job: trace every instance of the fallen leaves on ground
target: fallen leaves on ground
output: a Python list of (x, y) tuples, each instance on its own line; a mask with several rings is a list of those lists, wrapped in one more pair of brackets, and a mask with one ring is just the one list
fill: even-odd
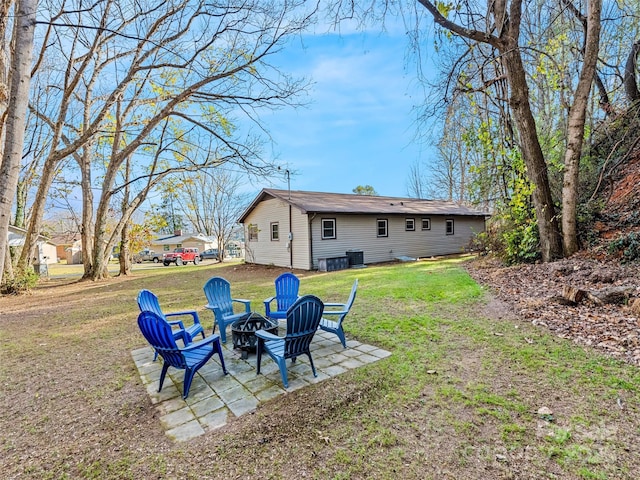
[[(630, 307), (640, 295), (640, 285), (637, 266), (623, 265), (611, 260), (606, 262), (586, 258), (574, 257), (556, 262), (541, 264), (529, 264), (506, 267), (496, 260), (484, 258), (468, 264), (468, 272), (478, 282), (489, 287), (499, 299), (511, 305), (516, 313), (534, 324), (547, 328), (560, 337), (601, 350), (612, 356), (640, 366), (640, 320)], [(615, 287), (628, 287), (630, 293), (621, 304), (598, 304), (588, 299), (575, 304), (557, 301), (563, 294), (563, 289), (566, 285), (595, 293)]]

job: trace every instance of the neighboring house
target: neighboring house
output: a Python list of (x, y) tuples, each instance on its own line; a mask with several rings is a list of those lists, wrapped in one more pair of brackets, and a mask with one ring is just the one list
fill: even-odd
[(59, 261), (64, 259), (69, 264), (82, 264), (82, 246), (80, 233), (74, 232), (68, 232), (66, 233), (56, 234), (51, 238), (51, 242), (56, 246), (56, 254)]
[[(37, 251), (37, 257), (33, 263), (37, 265), (40, 264), (48, 264), (57, 263), (56, 246), (44, 236), (39, 235), (37, 241), (38, 250)], [(9, 225), (8, 238), (8, 245), (11, 247), (23, 247), (26, 236), (26, 230), (13, 226)]]
[(402, 257), (420, 258), (464, 252), (475, 235), (485, 230), (486, 213), (453, 202), (377, 196), (263, 189), (238, 220), (245, 228), (246, 262), (310, 270), (324, 264), (326, 259), (345, 256), (349, 252), (357, 251), (365, 263), (376, 263), (390, 261)]
[(172, 235), (159, 236), (151, 242), (149, 249), (154, 251), (163, 253), (172, 252), (175, 248), (182, 247), (197, 248), (201, 252), (210, 248), (216, 248), (217, 244), (214, 238), (209, 237), (199, 233), (183, 234), (182, 230), (178, 230)]

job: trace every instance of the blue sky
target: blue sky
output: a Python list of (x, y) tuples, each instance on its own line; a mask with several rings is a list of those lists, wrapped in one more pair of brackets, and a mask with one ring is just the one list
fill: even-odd
[[(262, 117), (275, 142), (273, 156), (295, 173), (291, 175), (291, 189), (349, 193), (358, 185), (372, 185), (379, 195), (406, 196), (410, 165), (416, 160), (424, 161), (434, 157), (433, 149), (414, 140), (416, 130), (414, 106), (422, 103), (423, 99), (416, 77), (414, 64), (406, 65), (407, 45), (403, 29), (396, 34), (375, 32), (310, 35), (296, 41), (276, 57), (282, 69), (294, 75), (310, 78), (314, 83), (309, 94), (310, 105), (296, 109), (284, 109)], [(287, 188), (284, 174), (281, 181), (275, 188)]]

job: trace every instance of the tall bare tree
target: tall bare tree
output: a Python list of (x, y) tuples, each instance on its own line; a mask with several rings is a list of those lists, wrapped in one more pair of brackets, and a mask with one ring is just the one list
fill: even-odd
[(242, 191), (242, 187), (246, 184), (246, 179), (239, 173), (219, 168), (203, 170), (195, 174), (183, 174), (174, 184), (179, 209), (184, 216), (198, 232), (216, 238), (218, 250), (218, 260), (223, 261), (225, 253), (225, 248), (239, 231), (238, 219), (248, 204), (250, 199), (248, 194)]
[(10, 72), (10, 91), (7, 109), (4, 146), (2, 154), (2, 163), (0, 167), (0, 283), (2, 281), (7, 255), (7, 240), (13, 202), (16, 193), (24, 143), (24, 134), (26, 126), (27, 107), (29, 99), (30, 75), (34, 40), (37, 0), (20, 0), (17, 4), (16, 24)]
[[(137, 2), (126, 9), (119, 8), (114, 0), (99, 2), (90, 10), (72, 7), (69, 1), (49, 23), (50, 38), (42, 54), (67, 58), (66, 68), (61, 74), (63, 95), (53, 108), (41, 105), (36, 112), (50, 127), (54, 140), (47, 159), (29, 230), (35, 234), (40, 230), (47, 191), (61, 159), (74, 155), (83, 171), (83, 191), (88, 195), (99, 173), (99, 197), (96, 202), (83, 201), (87, 211), (97, 204), (92, 227), (89, 214), (83, 215), (83, 235), (86, 240), (85, 278), (98, 279), (105, 275), (106, 261), (126, 222), (151, 190), (170, 174), (230, 163), (257, 174), (267, 173), (275, 167), (260, 157), (261, 139), (252, 133), (235, 131), (234, 118), (242, 116), (259, 124), (259, 109), (296, 104), (296, 95), (306, 88), (306, 83), (291, 78), (269, 63), (270, 56), (281, 48), (284, 41), (309, 25), (312, 13), (301, 0), (277, 4), (261, 0), (252, 0), (214, 5), (204, 1), (176, 0), (165, 2)], [(118, 181), (126, 160), (131, 158), (130, 202), (111, 230), (107, 221), (117, 196), (126, 186)], [(215, 157), (198, 163), (189, 153), (203, 145), (214, 145)], [(74, 120), (74, 114), (85, 111), (83, 123)], [(90, 163), (99, 149), (100, 164)]]

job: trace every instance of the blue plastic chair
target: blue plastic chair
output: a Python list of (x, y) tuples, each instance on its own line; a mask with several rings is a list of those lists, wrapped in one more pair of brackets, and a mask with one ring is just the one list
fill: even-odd
[[(323, 317), (320, 322), (319, 327), (320, 329), (337, 335), (341, 342), (344, 348), (346, 348), (346, 340), (342, 325), (344, 319), (349, 312), (354, 302), (356, 296), (358, 284), (358, 279), (356, 279), (353, 284), (350, 295), (346, 303), (347, 304), (335, 303), (324, 303), (325, 309), (323, 313)], [(331, 320), (324, 318), (327, 316), (337, 317), (336, 320)], [(327, 310), (327, 307), (332, 308), (338, 308), (338, 310)]]
[(184, 377), (183, 398), (187, 398), (194, 374), (217, 352), (224, 375), (228, 374), (224, 361), (219, 335), (213, 335), (182, 348), (177, 346), (171, 326), (164, 318), (151, 311), (142, 311), (138, 317), (138, 325), (143, 335), (149, 343), (160, 355), (164, 361), (159, 382), (158, 392), (160, 392), (169, 366), (185, 370)]
[(320, 299), (312, 295), (307, 295), (298, 299), (289, 309), (286, 314), (287, 324), (285, 337), (279, 337), (264, 330), (258, 330), (255, 334), (258, 339), (256, 354), (257, 358), (257, 374), (260, 374), (262, 353), (266, 352), (278, 365), (284, 386), (288, 389), (288, 379), (286, 363), (286, 359), (291, 359), (293, 363), (299, 355), (307, 354), (315, 378), (317, 375), (310, 351), (310, 344), (321, 320), (324, 306)]
[[(205, 338), (204, 330), (200, 322), (198, 314), (195, 310), (191, 310), (168, 313), (163, 313), (160, 306), (158, 298), (155, 294), (148, 290), (144, 289), (138, 293), (137, 301), (140, 311), (151, 311), (163, 318), (172, 326), (180, 328), (174, 331), (174, 339), (180, 338), (184, 341), (185, 345), (191, 343), (196, 335), (200, 334)], [(181, 320), (168, 320), (169, 317), (176, 317), (179, 316), (191, 316), (193, 320), (193, 324), (187, 328)], [(157, 357), (157, 351), (154, 357), (154, 362)]]
[[(240, 299), (235, 299), (231, 297), (230, 283), (225, 279), (221, 277), (213, 277), (208, 280), (204, 286), (204, 292), (208, 302), (206, 308), (213, 311), (214, 319), (213, 333), (215, 333), (216, 325), (219, 326), (221, 341), (226, 344), (226, 328), (227, 326), (250, 312), (250, 300)], [(233, 302), (244, 304), (244, 312), (240, 313), (234, 313)]]
[[(298, 298), (300, 280), (293, 273), (285, 272), (275, 279), (275, 287), (276, 295), (264, 300), (265, 310), (265, 317), (273, 319), (283, 319), (287, 317), (287, 310)], [(276, 304), (276, 309), (271, 311), (271, 303), (275, 300)]]

